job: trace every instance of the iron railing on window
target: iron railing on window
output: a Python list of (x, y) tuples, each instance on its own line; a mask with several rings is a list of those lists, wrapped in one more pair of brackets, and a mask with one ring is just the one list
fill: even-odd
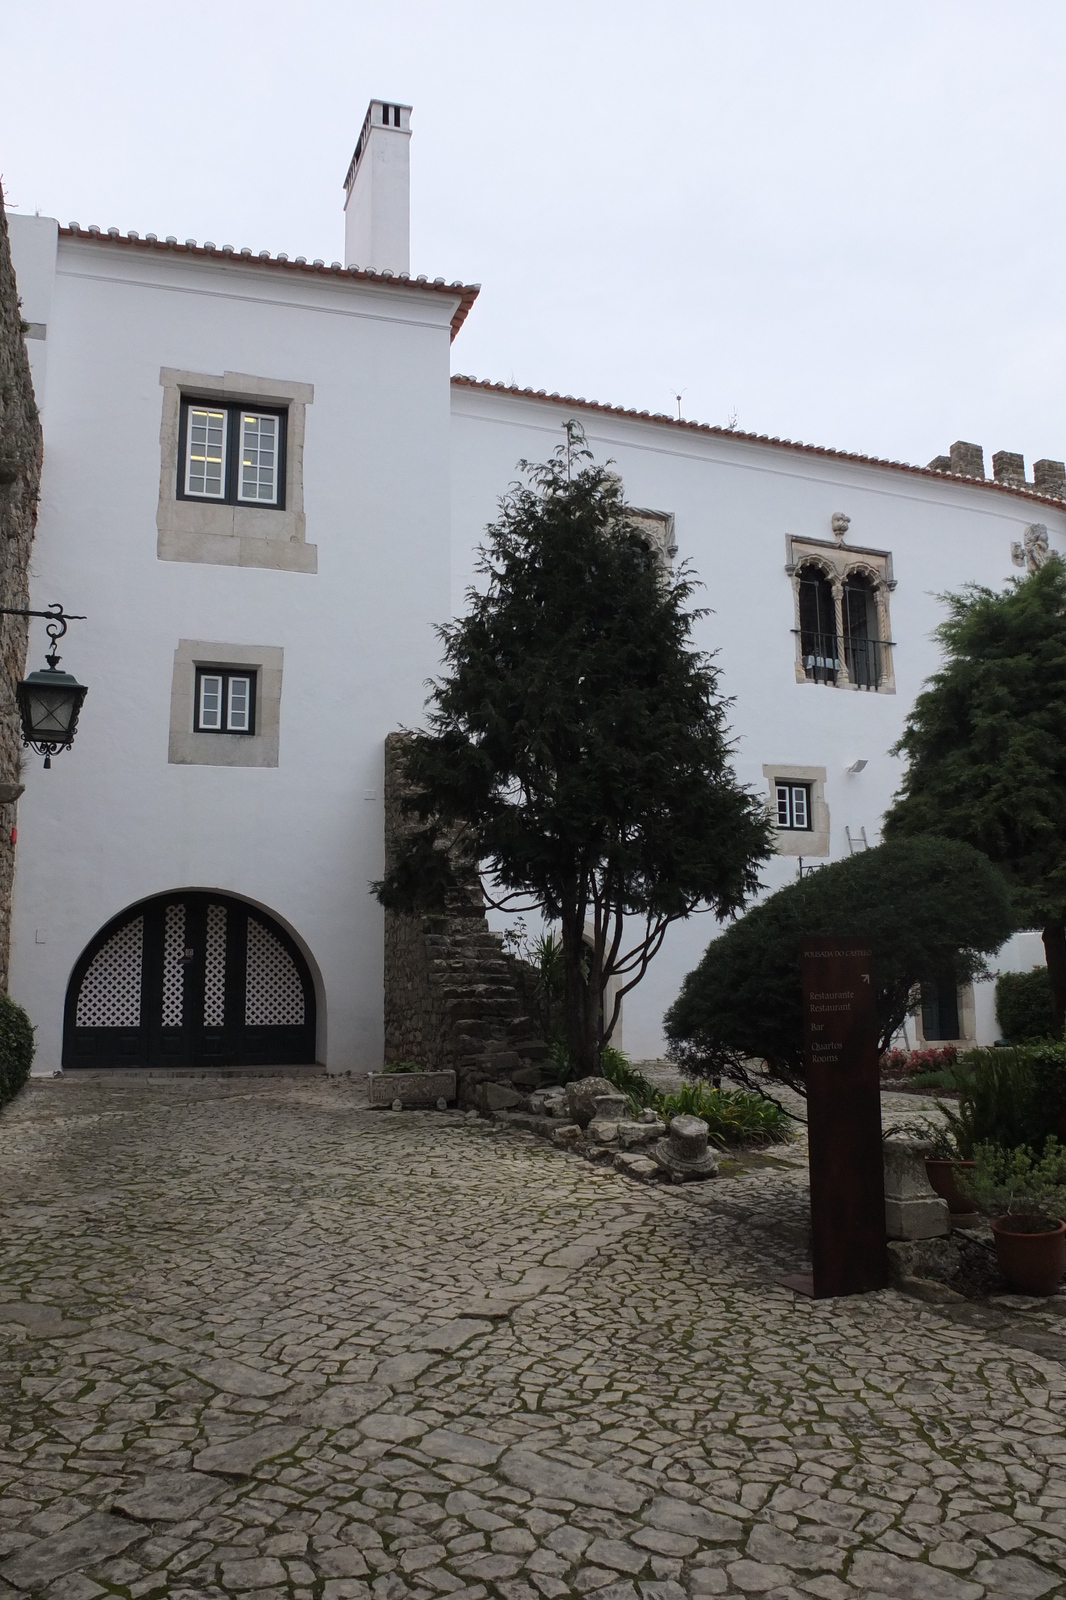
[(802, 630), (801, 635), (801, 653), (804, 670), (808, 680), (821, 683), (834, 684), (838, 681), (841, 666), (837, 634), (833, 633), (818, 633)]
[(800, 630), (801, 661), (808, 681), (834, 685), (844, 681), (845, 670), (847, 681), (859, 688), (875, 691), (884, 679), (887, 662), (886, 653), (891, 641), (876, 639), (846, 637), (841, 641), (835, 633), (819, 633)]
[(885, 675), (887, 641), (869, 638), (846, 638), (844, 642), (845, 661), (850, 682), (859, 688), (877, 690)]

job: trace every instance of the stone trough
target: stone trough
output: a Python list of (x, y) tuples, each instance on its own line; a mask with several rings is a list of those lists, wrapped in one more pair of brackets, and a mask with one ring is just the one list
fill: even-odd
[(456, 1075), (453, 1070), (434, 1072), (410, 1073), (370, 1073), (366, 1078), (370, 1107), (394, 1106), (398, 1100), (403, 1108), (427, 1108), (437, 1106), (440, 1101), (451, 1103), (456, 1099)]

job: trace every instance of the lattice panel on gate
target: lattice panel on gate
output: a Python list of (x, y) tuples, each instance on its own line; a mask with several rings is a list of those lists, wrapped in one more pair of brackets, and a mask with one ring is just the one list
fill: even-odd
[(162, 1027), (181, 1027), (183, 1021), (185, 929), (185, 906), (181, 903), (166, 906), (164, 932), (162, 1006)]
[(247, 927), (247, 956), (245, 1026), (298, 1026), (304, 1024), (305, 1016), (303, 988), (298, 971), (289, 953), (275, 936), (253, 916), (249, 916)]
[(138, 1027), (140, 1023), (144, 920), (142, 915), (118, 929), (94, 956), (82, 980), (76, 1009), (75, 1024), (78, 1028), (107, 1028)]
[(206, 932), (204, 1008), (204, 1026), (209, 1027), (223, 1027), (225, 1019), (226, 920), (226, 907), (212, 903), (207, 909)]

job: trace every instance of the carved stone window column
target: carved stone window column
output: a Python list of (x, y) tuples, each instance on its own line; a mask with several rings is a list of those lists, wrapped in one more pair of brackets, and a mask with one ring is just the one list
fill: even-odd
[(843, 580), (838, 576), (832, 583), (832, 591), (834, 607), (836, 636), (837, 640), (837, 686), (845, 686), (850, 684), (846, 655), (843, 604)]

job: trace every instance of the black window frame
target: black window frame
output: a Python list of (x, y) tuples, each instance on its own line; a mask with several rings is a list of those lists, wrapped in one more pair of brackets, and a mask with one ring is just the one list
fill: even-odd
[[(248, 400), (233, 402), (209, 398), (191, 393), (181, 396), (179, 420), (176, 498), (198, 504), (235, 506), (249, 510), (278, 511), (286, 509), (287, 481), (287, 406)], [(227, 413), (226, 448), (223, 477), (224, 493), (220, 497), (186, 492), (188, 429), (189, 408), (203, 407)], [(240, 456), (240, 415), (245, 412), (277, 417), (278, 424), (276, 499), (270, 503), (239, 498)]]
[(939, 974), (933, 979), (923, 980), (920, 988), (923, 1039), (929, 1044), (956, 1043), (962, 1038), (958, 983), (954, 973), (949, 970)]
[[(195, 673), (193, 717), (193, 730), (207, 734), (238, 737), (255, 736), (256, 729), (258, 668), (251, 666), (228, 666), (197, 665)], [(217, 728), (202, 727), (200, 722), (201, 684), (205, 676), (222, 678), (222, 722), (228, 722), (229, 706), (229, 681), (236, 678), (249, 680), (248, 728), (232, 729), (224, 725)]]
[[(775, 778), (774, 783), (775, 816), (777, 830), (785, 832), (813, 832), (812, 803), (812, 794), (813, 784), (809, 782)], [(804, 790), (806, 800), (806, 822), (802, 826), (793, 821), (795, 816), (793, 794), (796, 789)], [(788, 809), (789, 821), (785, 823), (780, 822), (778, 792), (781, 788), (788, 790)]]

